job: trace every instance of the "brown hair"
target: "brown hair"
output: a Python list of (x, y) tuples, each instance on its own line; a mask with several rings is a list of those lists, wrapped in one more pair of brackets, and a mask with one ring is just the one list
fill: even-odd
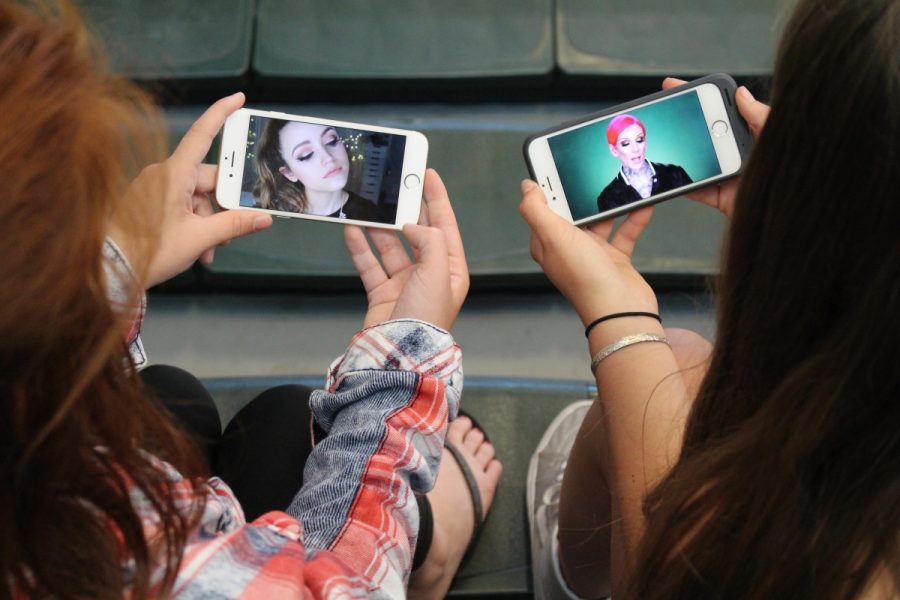
[(268, 119), (260, 136), (257, 152), (258, 156), (257, 165), (259, 178), (254, 187), (253, 194), (258, 200), (260, 207), (291, 212), (306, 212), (308, 206), (304, 185), (299, 181), (294, 182), (287, 179), (278, 170), (285, 165), (280, 148), (280, 132), (289, 121), (277, 119)]
[[(124, 204), (126, 184), (140, 166), (165, 155), (160, 116), (144, 93), (123, 79), (112, 76), (69, 2), (0, 3), (0, 180), (4, 184), (0, 204), (0, 409), (0, 523), (0, 599), (19, 595), (118, 599), (127, 591), (140, 598), (170, 588), (194, 514), (179, 514), (166, 479), (144, 451), (169, 461), (191, 478), (203, 470), (196, 452), (144, 392), (123, 343), (129, 317), (110, 308), (103, 266), (102, 245), (110, 222), (129, 235), (140, 256), (150, 256), (158, 239), (159, 218), (157, 204)], [(141, 491), (160, 517), (158, 538), (145, 540), (143, 526), (128, 495), (128, 489)], [(162, 563), (163, 580), (151, 582), (151, 572)], [(137, 261), (133, 265), (140, 278), (147, 265)]]
[(682, 452), (672, 472), (647, 499), (648, 524), (630, 589), (632, 598), (855, 598), (879, 575), (890, 574), (895, 590), (900, 589), (900, 375), (897, 364), (898, 316), (900, 312), (900, 177), (900, 110), (900, 4), (894, 0), (804, 0), (798, 5), (783, 34), (774, 71), (770, 113), (742, 179), (719, 282), (717, 336), (709, 370), (688, 419)]

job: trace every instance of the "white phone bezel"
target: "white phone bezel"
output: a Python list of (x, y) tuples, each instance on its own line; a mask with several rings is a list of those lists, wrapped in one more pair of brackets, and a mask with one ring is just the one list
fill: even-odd
[[(216, 192), (216, 200), (223, 209), (244, 209), (268, 213), (275, 216), (336, 223), (345, 223), (401, 230), (404, 224), (418, 222), (421, 205), (428, 149), (428, 140), (422, 133), (415, 131), (270, 111), (242, 108), (229, 115), (224, 124), (220, 148)], [(357, 220), (242, 206), (240, 202), (249, 121), (251, 115), (391, 134), (405, 136), (404, 161), (400, 178), (401, 183), (395, 222), (391, 223)], [(417, 181), (417, 185), (407, 185), (408, 181)]]
[[(710, 183), (733, 176), (741, 169), (742, 158), (722, 94), (721, 88), (712, 83), (705, 83), (675, 93), (615, 112), (610, 113), (560, 129), (534, 139), (529, 143), (527, 153), (536, 179), (544, 193), (551, 209), (576, 225), (586, 224), (603, 218), (614, 211), (599, 213), (574, 221), (549, 145), (548, 139), (639, 108), (668, 100), (679, 95), (696, 92), (722, 173), (686, 186), (685, 191), (702, 187)], [(728, 131), (718, 136), (712, 133), (713, 124), (720, 120), (728, 124)], [(658, 200), (656, 196), (644, 201), (635, 202), (629, 209), (652, 203)], [(622, 210), (614, 209), (616, 214), (620, 214)]]

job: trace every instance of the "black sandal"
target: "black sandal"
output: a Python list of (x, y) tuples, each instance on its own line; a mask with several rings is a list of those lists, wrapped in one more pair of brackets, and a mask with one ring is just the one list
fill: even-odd
[[(486, 517), (483, 502), (476, 478), (470, 466), (460, 450), (445, 439), (445, 447), (454, 458), (466, 480), (474, 510), (474, 524), (473, 533), (460, 564), (460, 568), (465, 565), (472, 554), (483, 529)], [(469, 414), (460, 409), (458, 415), (467, 417), (472, 423), (473, 427), (481, 430), (485, 437), (485, 441), (490, 441), (485, 431), (478, 422)]]
[[(445, 438), (444, 446), (450, 452), (465, 478), (474, 509), (474, 525), (473, 532), (460, 564), (460, 569), (469, 560), (483, 528), (485, 519), (483, 502), (476, 478), (471, 468), (460, 450)], [(418, 569), (424, 561), (430, 548), (433, 532), (433, 519), (431, 507), (426, 495), (417, 495), (416, 500), (419, 508), (420, 518), (420, 529), (415, 553), (413, 558), (412, 571)], [(464, 411), (460, 410), (458, 414), (467, 417), (472, 423), (474, 428), (480, 429), (485, 435), (485, 440), (490, 441), (480, 424), (469, 414)]]

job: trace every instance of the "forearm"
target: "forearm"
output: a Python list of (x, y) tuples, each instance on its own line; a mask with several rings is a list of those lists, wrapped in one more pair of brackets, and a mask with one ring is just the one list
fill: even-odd
[[(447, 419), (456, 414), (462, 385), (461, 356), (448, 332), (416, 321), (394, 321), (359, 332), (346, 353), (333, 364), (326, 390), (314, 393), (310, 402), (317, 424), (328, 434), (310, 454), (304, 474), (304, 486), (287, 510), (304, 523), (306, 551), (311, 558), (318, 550), (329, 549), (368, 577), (406, 578), (410, 565), (411, 551), (418, 528), (418, 514), (412, 493), (428, 491), (433, 485), (441, 455)], [(374, 549), (376, 557), (359, 551), (362, 546)], [(390, 587), (397, 581), (378, 583)]]
[[(687, 391), (672, 349), (667, 344), (647, 342), (626, 347), (612, 354), (601, 362), (595, 373), (602, 407), (603, 430), (608, 450), (607, 476), (611, 494), (611, 506), (613, 521), (612, 571), (615, 587), (617, 575), (627, 572), (644, 531), (643, 503), (645, 495), (667, 474), (680, 452), (683, 430), (689, 404)], [(592, 355), (623, 336), (638, 333), (664, 334), (661, 324), (649, 319), (636, 320), (625, 319), (604, 324), (591, 333), (589, 343)]]

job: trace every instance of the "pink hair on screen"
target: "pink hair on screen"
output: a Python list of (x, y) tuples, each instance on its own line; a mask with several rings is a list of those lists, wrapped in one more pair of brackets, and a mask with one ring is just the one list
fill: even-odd
[(632, 125), (637, 124), (641, 129), (644, 135), (646, 135), (646, 131), (645, 127), (641, 121), (635, 117), (627, 114), (623, 114), (614, 118), (608, 125), (606, 134), (608, 143), (614, 146), (621, 132)]

